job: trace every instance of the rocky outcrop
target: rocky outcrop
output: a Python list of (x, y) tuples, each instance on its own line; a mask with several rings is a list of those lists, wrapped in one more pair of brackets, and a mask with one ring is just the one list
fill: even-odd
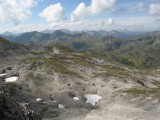
[(37, 113), (35, 111), (31, 110), (30, 104), (28, 103), (19, 103), (21, 109), (27, 120), (41, 120), (40, 115)]
[(16, 100), (7, 93), (6, 94), (5, 88), (1, 88), (0, 91), (1, 89), (0, 94), (0, 120), (41, 120), (40, 115), (32, 110), (31, 109), (30, 105), (27, 103), (20, 103), (16, 102)]

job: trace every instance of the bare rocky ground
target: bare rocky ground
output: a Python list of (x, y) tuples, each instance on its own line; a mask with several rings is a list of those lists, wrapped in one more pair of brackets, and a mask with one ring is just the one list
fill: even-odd
[[(43, 120), (112, 120), (160, 120), (160, 71), (156, 70), (148, 71), (150, 70), (142, 71), (133, 69), (114, 63), (110, 62), (104, 58), (87, 54), (78, 53), (69, 49), (62, 47), (55, 47), (57, 48), (50, 49), (50, 51), (33, 52), (13, 62), (5, 64), (1, 64), (1, 74), (6, 72), (6, 76), (0, 77), (1, 82), (0, 83), (8, 88), (8, 93), (16, 100), (21, 103), (24, 102), (30, 104), (34, 111), (40, 113)], [(88, 94), (96, 94), (102, 97), (96, 104), (94, 107), (91, 103), (86, 103), (87, 99), (85, 96)], [(6, 83), (5, 80), (6, 79), (13, 76), (17, 76), (18, 78), (16, 82)], [(74, 97), (80, 98), (78, 100), (74, 100)], [(59, 107), (60, 104), (64, 107)]]

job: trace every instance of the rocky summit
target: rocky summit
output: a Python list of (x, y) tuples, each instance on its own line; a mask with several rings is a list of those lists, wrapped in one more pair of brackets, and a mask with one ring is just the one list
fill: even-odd
[[(128, 41), (121, 44), (119, 48), (116, 47), (110, 51), (111, 50), (100, 51), (104, 54), (98, 54), (88, 48), (82, 50), (74, 49), (64, 46), (56, 44), (45, 45), (37, 44), (32, 42), (27, 45), (22, 45), (17, 43), (13, 43), (2, 38), (0, 44), (0, 99), (0, 119), (3, 120), (160, 120), (160, 68), (158, 63), (155, 67), (149, 67), (153, 64), (148, 61), (142, 61), (149, 65), (140, 68), (141, 64), (135, 52), (143, 48), (139, 45), (137, 50), (136, 48), (130, 49)], [(155, 55), (144, 52), (154, 47), (155, 51), (159, 51), (158, 47), (156, 48), (155, 42), (158, 46), (158, 37), (149, 45), (143, 40), (134, 40), (131, 44), (135, 44), (139, 41), (145, 46), (145, 50), (139, 52), (155, 57)], [(109, 43), (107, 38), (103, 41), (107, 41), (106, 45), (112, 46), (111, 40)], [(133, 61), (135, 65), (129, 63)], [(149, 41), (152, 39), (147, 37)], [(116, 59), (122, 59), (120, 61)], [(158, 58), (152, 59), (157, 60)], [(138, 60), (137, 62), (133, 60)], [(154, 35), (155, 33), (150, 34)]]

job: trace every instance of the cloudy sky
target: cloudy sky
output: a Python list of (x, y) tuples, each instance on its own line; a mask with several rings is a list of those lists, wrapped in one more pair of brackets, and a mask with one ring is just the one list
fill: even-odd
[(143, 31), (160, 30), (160, 0), (0, 0), (0, 33), (7, 31), (19, 33), (19, 32), (36, 31), (50, 30), (61, 29), (67, 29), (79, 31), (80, 30), (131, 30), (136, 31), (134, 30)]

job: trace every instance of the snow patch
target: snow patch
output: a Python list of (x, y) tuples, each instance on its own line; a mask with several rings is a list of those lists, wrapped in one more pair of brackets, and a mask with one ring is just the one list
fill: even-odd
[(60, 109), (64, 109), (65, 108), (62, 104), (58, 104), (58, 108)]
[(41, 98), (37, 98), (36, 101), (41, 101), (42, 99)]
[(102, 97), (96, 94), (87, 94), (89, 95), (85, 95), (85, 96), (87, 99), (86, 103), (91, 103), (94, 107), (97, 101), (98, 102)]
[(2, 77), (6, 75), (6, 73), (2, 73), (4, 74), (0, 74), (0, 77)]
[(73, 97), (74, 100), (77, 101), (80, 99), (77, 97)]
[(17, 81), (18, 77), (9, 77), (11, 78), (7, 78), (6, 77), (5, 82), (13, 82)]

